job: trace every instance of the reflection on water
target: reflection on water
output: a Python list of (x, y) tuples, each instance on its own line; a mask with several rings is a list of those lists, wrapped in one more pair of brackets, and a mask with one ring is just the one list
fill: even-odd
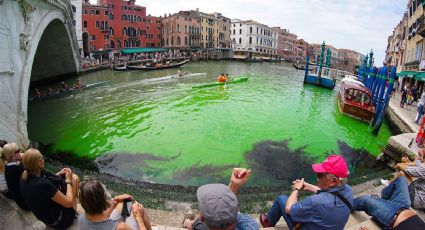
[[(88, 74), (81, 77), (84, 84), (108, 80), (110, 85), (85, 90), (70, 97), (54, 98), (29, 104), (29, 138), (52, 146), (53, 151), (67, 152), (92, 159), (106, 157), (106, 164), (98, 164), (101, 170), (112, 170), (121, 175), (163, 183), (180, 184), (197, 184), (216, 181), (227, 182), (231, 166), (253, 167), (264, 179), (253, 180), (252, 184), (263, 184), (292, 179), (295, 175), (288, 171), (297, 162), (309, 170), (309, 163), (323, 160), (328, 153), (366, 154), (377, 155), (385, 145), (390, 134), (388, 125), (384, 124), (378, 136), (372, 135), (367, 124), (339, 114), (336, 104), (336, 91), (303, 85), (303, 71), (298, 72), (286, 64), (262, 63), (244, 63), (223, 61), (189, 63), (183, 67), (183, 72), (206, 73), (191, 77), (174, 79), (163, 78), (175, 74), (176, 70), (114, 72), (107, 70)], [(221, 72), (228, 73), (232, 77), (249, 77), (248, 82), (193, 90), (192, 86), (215, 81)], [(264, 165), (272, 160), (275, 165), (271, 171), (267, 171)], [(277, 155), (266, 152), (275, 148), (281, 149)], [(360, 153), (354, 149), (363, 149)]]

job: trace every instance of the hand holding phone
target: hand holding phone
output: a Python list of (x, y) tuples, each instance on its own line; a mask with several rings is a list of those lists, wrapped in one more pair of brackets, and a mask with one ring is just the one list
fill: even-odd
[(122, 212), (122, 216), (126, 216), (126, 217), (130, 216), (132, 208), (133, 203), (132, 199), (128, 199), (124, 200), (124, 202)]

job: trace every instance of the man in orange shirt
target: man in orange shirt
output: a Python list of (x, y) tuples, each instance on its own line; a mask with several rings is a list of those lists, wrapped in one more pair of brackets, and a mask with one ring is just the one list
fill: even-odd
[(228, 78), (222, 73), (218, 78), (218, 82), (224, 82), (228, 81)]

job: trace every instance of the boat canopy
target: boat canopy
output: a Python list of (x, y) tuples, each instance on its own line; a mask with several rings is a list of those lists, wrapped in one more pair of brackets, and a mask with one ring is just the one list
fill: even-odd
[(421, 81), (425, 81), (425, 72), (418, 72), (418, 74), (416, 74), (414, 78), (415, 78), (415, 80)]
[(122, 49), (121, 52), (122, 54), (126, 54), (143, 53), (148, 53), (163, 52), (167, 52), (168, 50), (169, 49), (159, 48), (151, 48), (145, 47), (147, 48), (130, 48)]

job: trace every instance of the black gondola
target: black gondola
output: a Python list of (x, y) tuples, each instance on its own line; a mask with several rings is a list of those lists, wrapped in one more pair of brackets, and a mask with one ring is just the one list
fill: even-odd
[(158, 70), (163, 69), (176, 68), (181, 66), (185, 64), (191, 60), (189, 59), (188, 59), (181, 62), (174, 64), (165, 65), (157, 66), (151, 66), (153, 67), (145, 66), (132, 66), (128, 65), (126, 68), (130, 70)]

